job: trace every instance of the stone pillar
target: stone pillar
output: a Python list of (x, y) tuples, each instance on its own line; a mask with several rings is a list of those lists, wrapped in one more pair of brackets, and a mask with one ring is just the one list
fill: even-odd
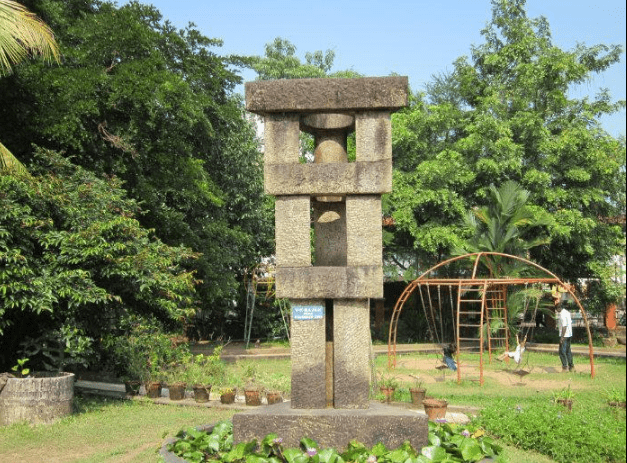
[[(390, 449), (407, 440), (418, 450), (427, 443), (427, 418), (409, 410), (369, 402), (370, 364), (370, 324), (369, 303), (371, 298), (382, 300), (383, 291), (381, 195), (392, 190), (391, 113), (407, 105), (407, 77), (349, 79), (301, 79), (253, 82), (246, 84), (246, 108), (265, 117), (265, 152), (264, 175), (266, 193), (276, 196), (276, 297), (289, 299), (292, 307), (291, 322), (292, 389), (291, 402), (233, 415), (234, 443), (275, 433), (289, 446), (298, 446), (301, 438), (307, 436), (326, 446), (344, 449), (355, 438), (370, 447), (380, 441)], [(299, 130), (314, 134), (316, 144), (313, 163), (299, 163)], [(346, 138), (354, 130), (356, 134), (356, 161), (348, 163)], [(314, 234), (312, 257), (310, 238)]]
[[(247, 110), (265, 116), (265, 162), (264, 175), (266, 192), (276, 196), (276, 252), (277, 266), (276, 283), (277, 297), (289, 298), (292, 305), (292, 408), (321, 408), (329, 406), (341, 409), (368, 408), (370, 335), (369, 298), (383, 298), (381, 194), (392, 191), (391, 113), (407, 105), (407, 79), (403, 77), (353, 79), (301, 79), (246, 83)], [(299, 131), (311, 133), (315, 139), (314, 163), (299, 163)], [(349, 164), (346, 151), (347, 135), (356, 131), (356, 161)], [(311, 223), (313, 224), (314, 244), (313, 262), (310, 250)]]

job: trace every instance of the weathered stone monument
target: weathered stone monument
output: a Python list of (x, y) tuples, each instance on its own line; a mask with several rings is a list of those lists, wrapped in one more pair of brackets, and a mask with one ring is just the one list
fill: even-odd
[[(427, 442), (427, 419), (414, 412), (369, 401), (370, 369), (370, 325), (369, 298), (383, 298), (381, 194), (392, 191), (391, 113), (407, 105), (407, 77), (348, 79), (308, 79), (263, 81), (246, 83), (246, 109), (265, 116), (265, 190), (275, 196), (276, 276), (276, 296), (290, 299), (291, 309), (292, 402), (234, 415), (234, 440), (260, 439), (274, 431), (289, 445), (297, 445), (301, 437), (313, 438), (323, 445), (343, 448), (354, 438), (370, 446), (381, 440), (389, 448), (409, 439), (418, 449)], [(314, 163), (301, 163), (299, 137), (301, 130), (315, 137)], [(347, 136), (354, 130), (356, 141), (356, 159), (349, 163), (346, 150)]]

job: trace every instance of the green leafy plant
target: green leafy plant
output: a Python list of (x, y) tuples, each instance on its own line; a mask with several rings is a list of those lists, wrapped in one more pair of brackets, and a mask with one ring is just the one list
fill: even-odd
[[(538, 397), (534, 399), (527, 399), (523, 402), (516, 398), (497, 400), (487, 405), (473, 422), (506, 444), (514, 445), (523, 450), (532, 450), (543, 454), (560, 463), (600, 463), (625, 461), (625, 451), (626, 429), (625, 416), (623, 410), (615, 410), (619, 417), (593, 406), (578, 407), (571, 412), (565, 412), (565, 408), (544, 397)], [(576, 445), (573, 445), (573, 436), (576, 436)]]
[(280, 437), (273, 433), (269, 434), (259, 443), (255, 440), (233, 445), (231, 421), (221, 421), (215, 425), (210, 433), (191, 428), (181, 431), (177, 434), (178, 440), (167, 447), (170, 451), (190, 462), (197, 463), (209, 461), (219, 461), (227, 463), (243, 462), (306, 463), (341, 463), (346, 462), (369, 463), (384, 462), (388, 463), (475, 462), (487, 456), (497, 459), (502, 450), (497, 444), (480, 429), (476, 430), (443, 423), (429, 422), (429, 444), (418, 452), (407, 442), (392, 450), (387, 449), (384, 444), (379, 443), (370, 448), (357, 441), (351, 441), (344, 452), (340, 453), (332, 448), (321, 448), (316, 441), (309, 438), (301, 438), (299, 448), (285, 448)]
[(471, 427), (454, 424), (449, 424), (442, 420), (437, 420), (436, 422), (430, 421), (428, 438), (430, 446), (426, 446), (421, 449), (421, 455), (427, 457), (425, 461), (442, 462), (474, 462), (479, 461), (486, 457), (496, 458), (502, 451), (502, 447), (496, 444), (493, 438), (486, 435), (484, 430), (480, 428), (474, 429)]
[(553, 396), (556, 401), (559, 400), (571, 400), (574, 398), (574, 394), (569, 384), (567, 387), (553, 393)]
[(30, 361), (29, 360), (28, 358), (22, 358), (17, 360), (17, 364), (16, 365), (12, 367), (12, 371), (14, 371), (17, 377), (22, 378), (28, 376), (30, 372), (29, 368), (25, 367), (26, 362)]
[(68, 325), (64, 325), (57, 329), (46, 333), (36, 338), (27, 337), (20, 343), (21, 349), (21, 353), (32, 359), (37, 357), (39, 365), (40, 363), (46, 371), (63, 372), (69, 365), (80, 365), (86, 367), (89, 362), (89, 357), (94, 353), (93, 344), (93, 338), (84, 335), (83, 330)]
[(399, 385), (398, 380), (393, 376), (388, 374), (382, 373), (380, 375), (379, 385), (381, 388), (392, 389), (396, 389)]
[(422, 382), (418, 376), (411, 375), (409, 375), (413, 377), (415, 381), (414, 384), (413, 389), (422, 389)]
[(625, 403), (627, 399), (626, 388), (621, 389), (615, 388), (606, 391), (606, 396), (608, 403)]

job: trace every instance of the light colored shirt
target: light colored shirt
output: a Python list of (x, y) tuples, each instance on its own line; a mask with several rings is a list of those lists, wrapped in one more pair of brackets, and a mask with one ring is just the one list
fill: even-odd
[(562, 336), (562, 327), (567, 327), (563, 336), (566, 337), (572, 337), (572, 323), (571, 316), (568, 310), (562, 309), (558, 317), (558, 328), (560, 336)]

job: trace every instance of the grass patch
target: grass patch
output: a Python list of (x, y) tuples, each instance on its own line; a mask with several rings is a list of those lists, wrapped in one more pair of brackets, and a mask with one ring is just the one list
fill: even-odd
[(205, 408), (187, 407), (176, 407), (157, 405), (148, 400), (137, 401), (117, 400), (95, 398), (85, 399), (76, 396), (75, 401), (77, 412), (51, 425), (30, 426), (26, 424), (18, 424), (0, 427), (0, 462), (5, 463), (23, 461), (45, 461), (81, 463), (142, 463), (162, 461), (157, 452), (166, 438), (173, 436), (183, 427), (211, 423), (231, 417), (235, 411)]

